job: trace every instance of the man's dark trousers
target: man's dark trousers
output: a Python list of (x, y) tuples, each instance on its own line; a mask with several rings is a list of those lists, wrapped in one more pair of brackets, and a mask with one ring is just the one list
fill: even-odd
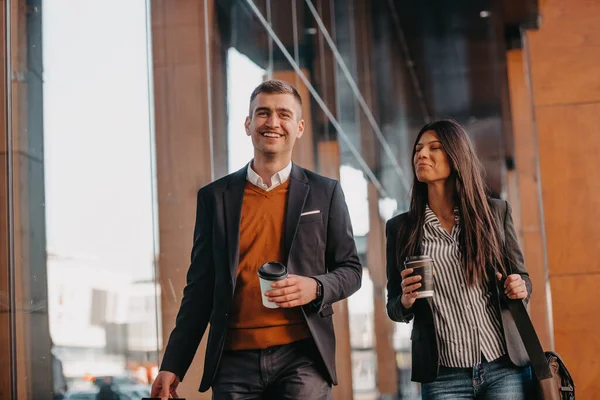
[(254, 399), (269, 400), (274, 399), (304, 400), (326, 400), (331, 398), (331, 384), (325, 379), (326, 373), (314, 341), (310, 338), (301, 341), (260, 350), (239, 350), (225, 351), (222, 356), (220, 366), (212, 386), (214, 400), (247, 400)]

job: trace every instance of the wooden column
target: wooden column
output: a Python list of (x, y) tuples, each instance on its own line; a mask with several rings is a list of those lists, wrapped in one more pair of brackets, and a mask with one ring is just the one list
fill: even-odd
[[(336, 367), (338, 379), (338, 385), (333, 388), (332, 395), (333, 400), (350, 400), (354, 399), (352, 372), (352, 352), (350, 336), (350, 318), (347, 299), (333, 304), (334, 313), (333, 318), (336, 337)], [(311, 61), (313, 74), (310, 78), (327, 108), (336, 116), (338, 100), (336, 90), (335, 74), (336, 66), (331, 50), (325, 42), (323, 32), (319, 29), (312, 41), (312, 56)], [(314, 130), (313, 139), (316, 143), (318, 173), (333, 179), (340, 180), (341, 157), (339, 143), (334, 132), (331, 127), (329, 119), (321, 109), (317, 108), (312, 113), (315, 119), (313, 124)], [(328, 32), (332, 33), (331, 16), (333, 3), (320, 1), (313, 3), (317, 9), (324, 25)], [(309, 94), (302, 98), (308, 103), (312, 100)]]
[(37, 1), (11, 0), (11, 32), (10, 55), (11, 96), (9, 100), (11, 105), (11, 117), (10, 134), (12, 138), (12, 148), (8, 149), (12, 154), (12, 167), (13, 235), (15, 310), (16, 325), (14, 334), (16, 339), (17, 383), (17, 394), (19, 398), (43, 398), (52, 392), (51, 340), (49, 331), (46, 256), (46, 237), (45, 214), (42, 93), (42, 46), (41, 3)]
[[(208, 11), (208, 31), (213, 39), (206, 41), (204, 0), (181, 0), (174, 2), (167, 0), (152, 0), (152, 25), (154, 80), (158, 214), (160, 252), (158, 262), (158, 276), (161, 292), (161, 313), (163, 349), (174, 326), (176, 315), (180, 305), (190, 258), (196, 209), (196, 195), (199, 188), (211, 182), (211, 168), (218, 163), (211, 163), (209, 112), (226, 112), (221, 104), (213, 101), (212, 93), (220, 93), (224, 88), (215, 86), (215, 82), (223, 82), (220, 72), (224, 66), (214, 63), (221, 58), (214, 57), (210, 62), (210, 75), (219, 74), (219, 79), (208, 78), (206, 46), (209, 42), (209, 56), (220, 50), (215, 48), (214, 9), (214, 0), (206, 0)], [(206, 333), (178, 393), (182, 397), (197, 399), (211, 399), (211, 393), (197, 394), (202, 373), (207, 335)], [(214, 160), (226, 158), (225, 147), (214, 147)], [(226, 136), (225, 126), (214, 127), (216, 135)]]
[(6, 8), (6, 1), (1, 1), (0, 6), (0, 364), (4, 373), (0, 373), (0, 398), (5, 399), (11, 398), (12, 382), (16, 367), (11, 357), (11, 330), (10, 321), (12, 311), (10, 302), (10, 254), (11, 250), (9, 240), (12, 231), (9, 222), (9, 200), (12, 189), (9, 185), (9, 160), (8, 135), (7, 84), (6, 63), (8, 50), (6, 34), (7, 21)]
[[(380, 398), (384, 400), (397, 398), (398, 388), (398, 376), (395, 350), (393, 346), (393, 338), (395, 323), (388, 318), (386, 308), (386, 260), (385, 247), (386, 243), (385, 230), (385, 223), (381, 218), (379, 211), (380, 194), (373, 183), (369, 181), (368, 186), (369, 228), (367, 239), (367, 265), (373, 285), (375, 348), (377, 362), (376, 377), (376, 385)], [(364, 111), (360, 110), (358, 117), (360, 133), (360, 144), (361, 154), (371, 170), (377, 173), (381, 170), (382, 155), (381, 146)], [(373, 44), (371, 20), (371, 6), (366, 2), (358, 2), (351, 15), (355, 22), (357, 40), (356, 49), (356, 54), (371, 54)], [(357, 81), (361, 93), (371, 112), (376, 116), (377, 112), (373, 84), (374, 80), (372, 75), (375, 68), (370, 57), (361, 57), (356, 61)]]
[(600, 28), (597, 21), (600, 10), (600, 2), (585, 0), (546, 0), (541, 3), (542, 23), (540, 30), (528, 33), (533, 96), (539, 143), (539, 152), (549, 275), (551, 283), (555, 346), (569, 367), (577, 386), (578, 395), (582, 398), (595, 398), (600, 391), (597, 355), (600, 351), (600, 322), (597, 317), (600, 313), (600, 303), (596, 298), (597, 289), (600, 285), (600, 260), (598, 253), (600, 238), (600, 179), (598, 179), (600, 143), (597, 120), (600, 113), (600, 82), (598, 71), (600, 60)]
[[(519, 49), (509, 50), (507, 57), (507, 64), (512, 115), (516, 170), (510, 171), (514, 175), (514, 179), (509, 179), (509, 200), (513, 208), (513, 219), (519, 220), (520, 224), (515, 224), (525, 259), (525, 264), (532, 280), (534, 289), (530, 301), (530, 313), (537, 332), (544, 348), (549, 349), (553, 348), (549, 295), (546, 289), (548, 285), (548, 275), (545, 251), (545, 237), (543, 228), (542, 197), (539, 170), (538, 145), (537, 135), (534, 119), (530, 77), (528, 61), (524, 56), (523, 50)], [(514, 218), (517, 210), (519, 218)], [(511, 190), (514, 185), (518, 187)]]
[[(13, 0), (9, 4), (11, 12), (9, 22), (6, 15), (7, 1), (2, 1), (0, 8), (2, 59), (0, 93), (1, 144), (0, 151), (0, 362), (3, 367), (0, 379), (0, 398), (12, 398), (16, 395), (20, 398), (45, 398), (52, 392), (52, 372), (47, 303), (46, 247), (45, 232), (42, 109), (41, 22), (40, 3), (35, 1)], [(7, 42), (6, 29), (10, 22), (11, 43)], [(7, 77), (10, 76), (11, 97), (8, 97)], [(8, 56), (10, 56), (10, 70), (6, 70)], [(9, 103), (11, 107), (9, 121)]]
[[(352, 373), (352, 366), (349, 317), (348, 302), (346, 299), (333, 304), (334, 313), (333, 318), (336, 335), (336, 364), (338, 379), (338, 385), (333, 388), (332, 396), (334, 400), (353, 400)], [(330, 178), (340, 180), (340, 167), (341, 163), (340, 159), (339, 144), (337, 140), (330, 140), (318, 142), (318, 151), (319, 173)]]
[(367, 263), (373, 286), (375, 341), (375, 348), (377, 356), (377, 388), (382, 400), (397, 398), (398, 386), (396, 354), (393, 344), (394, 322), (389, 319), (386, 309), (386, 285), (387, 281), (385, 268), (386, 262), (385, 243), (386, 245), (385, 226), (379, 214), (379, 194), (373, 183), (369, 182), (368, 187), (369, 218), (370, 226), (367, 238)]
[[(333, 388), (332, 395), (333, 400), (350, 400), (354, 399), (352, 369), (352, 352), (350, 334), (350, 318), (347, 299), (334, 303), (333, 308), (334, 312), (333, 317), (336, 339), (336, 367), (338, 379), (338, 385)], [(337, 67), (331, 50), (326, 43), (323, 32), (319, 29), (312, 41), (312, 72), (311, 81), (317, 90), (321, 98), (331, 113), (337, 118), (337, 107), (339, 100), (336, 90), (335, 72)], [(313, 137), (316, 144), (318, 173), (333, 179), (340, 180), (341, 157), (339, 144), (335, 132), (332, 128), (328, 116), (318, 107), (312, 114), (315, 119), (313, 124), (314, 128)], [(323, 1), (313, 2), (317, 9), (324, 25), (328, 32), (332, 34), (334, 28), (332, 24), (333, 3)], [(312, 101), (308, 94), (303, 98), (306, 103)]]

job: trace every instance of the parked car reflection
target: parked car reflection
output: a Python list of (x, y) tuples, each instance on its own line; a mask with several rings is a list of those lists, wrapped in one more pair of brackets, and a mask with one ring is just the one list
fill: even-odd
[(107, 399), (114, 400), (140, 400), (145, 397), (150, 397), (150, 386), (139, 382), (134, 378), (126, 376), (98, 376), (93, 378), (93, 382), (80, 383), (73, 385), (76, 387), (65, 393), (64, 400), (103, 400)]

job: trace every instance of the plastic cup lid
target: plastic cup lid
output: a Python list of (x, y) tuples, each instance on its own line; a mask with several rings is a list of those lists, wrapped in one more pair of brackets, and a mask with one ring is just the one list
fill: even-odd
[(259, 277), (269, 280), (279, 280), (284, 279), (287, 275), (287, 270), (286, 266), (278, 262), (272, 261), (264, 264), (259, 268), (258, 273)]

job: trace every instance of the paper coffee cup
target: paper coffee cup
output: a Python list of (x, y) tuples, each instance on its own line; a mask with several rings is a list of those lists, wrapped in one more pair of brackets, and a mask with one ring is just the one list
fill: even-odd
[(258, 269), (258, 273), (261, 291), (262, 302), (265, 307), (270, 308), (280, 308), (277, 304), (268, 300), (268, 297), (264, 294), (268, 291), (272, 289), (271, 284), (276, 281), (282, 280), (287, 278), (288, 274), (286, 266), (278, 262), (272, 261), (264, 264)]
[(405, 268), (412, 268), (414, 272), (407, 277), (417, 276), (418, 275), (422, 277), (420, 282), (422, 286), (416, 289), (417, 294), (417, 298), (421, 298), (432, 297), (434, 294), (433, 269), (433, 261), (431, 257), (427, 255), (422, 255), (418, 256), (413, 256), (407, 257), (404, 263)]

